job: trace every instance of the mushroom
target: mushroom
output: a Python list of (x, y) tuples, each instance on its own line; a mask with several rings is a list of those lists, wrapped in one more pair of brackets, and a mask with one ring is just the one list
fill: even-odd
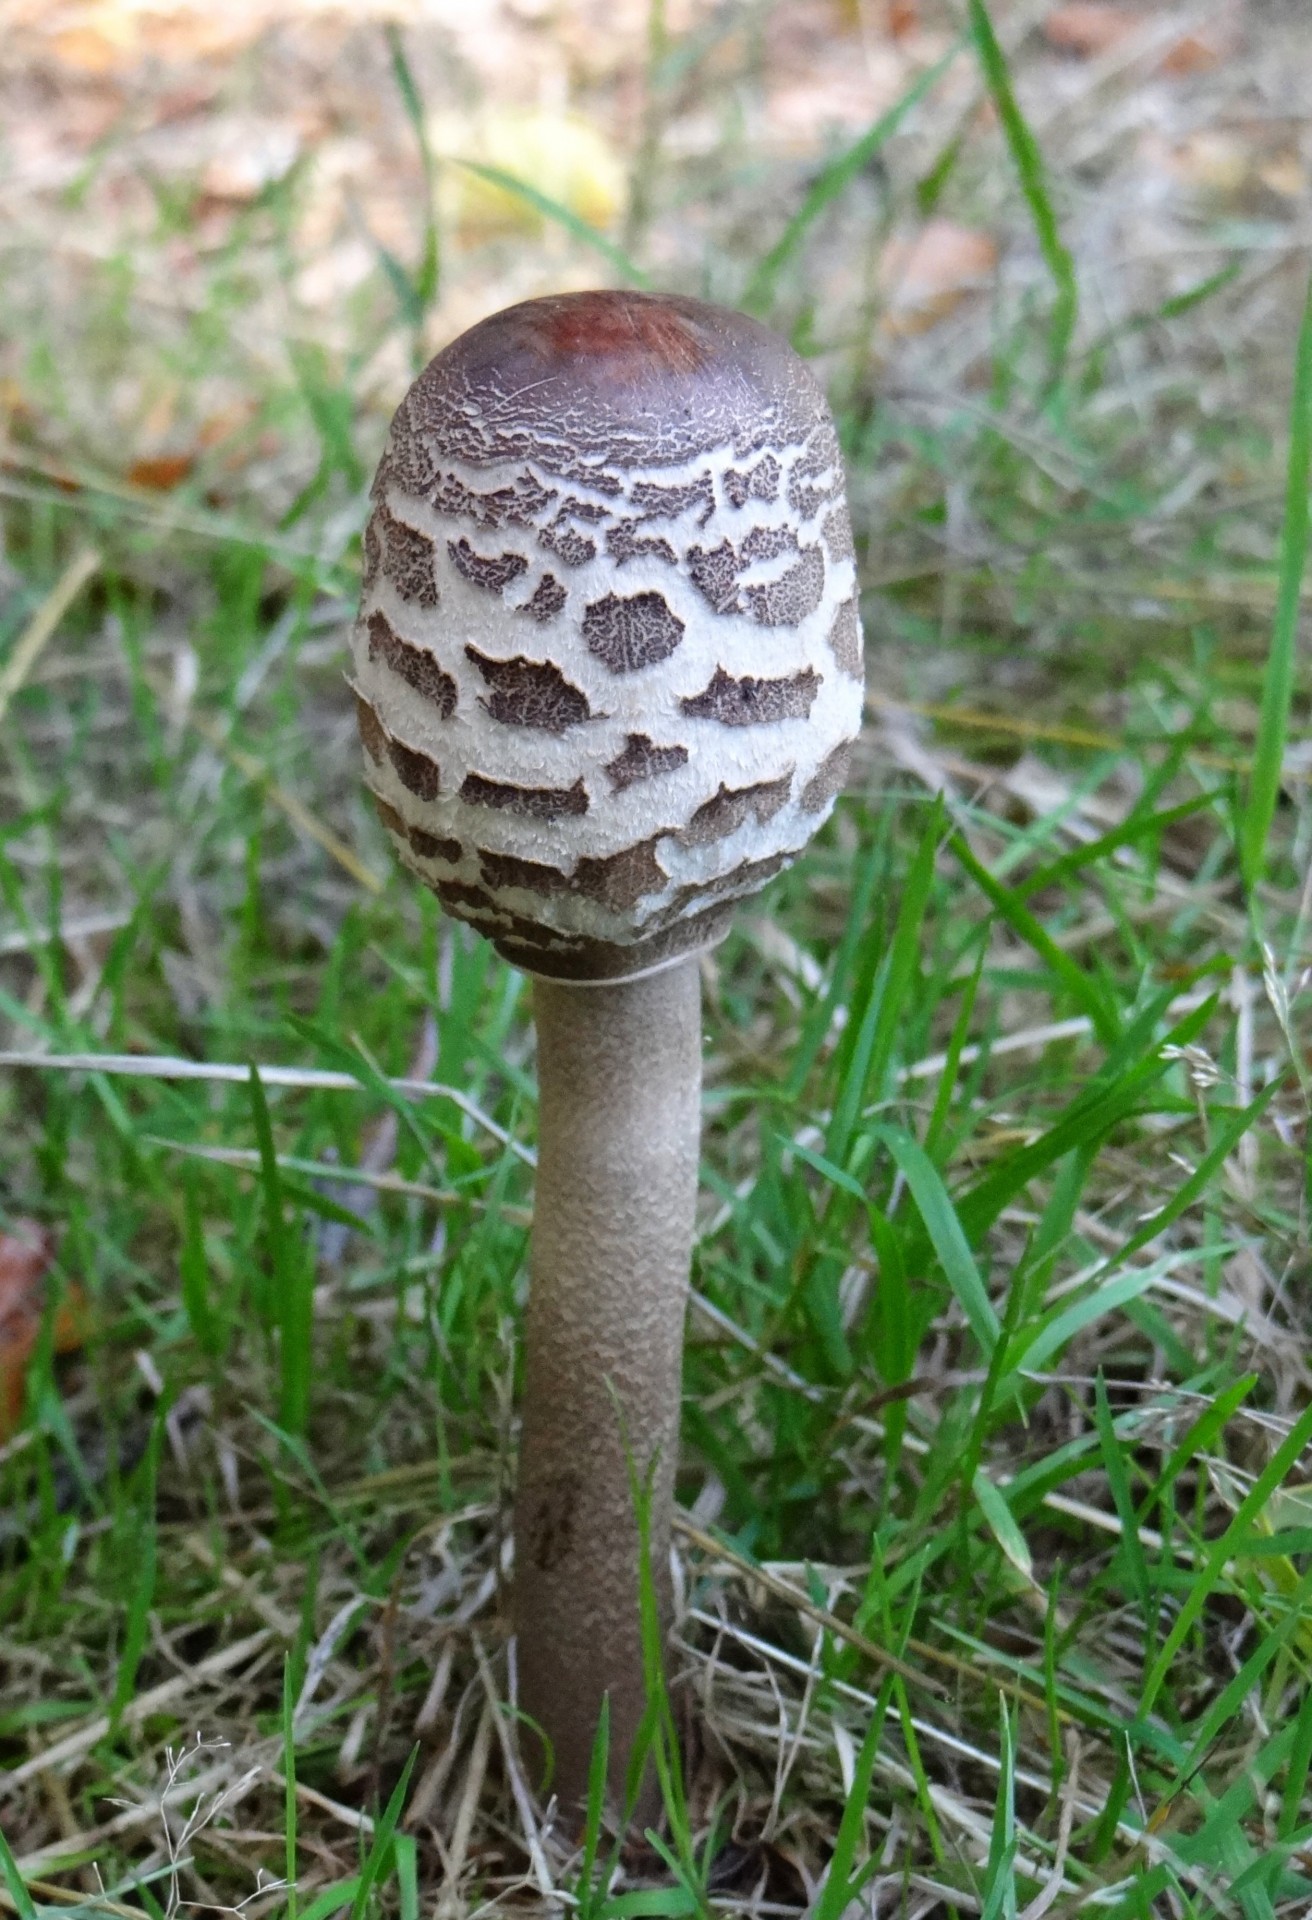
[(853, 547), (836, 432), (819, 386), (786, 343), (743, 315), (689, 299), (601, 290), (528, 301), (486, 318), (440, 352), (401, 401), (375, 482), (354, 651), (355, 690), (368, 782), (399, 857), (443, 903), (532, 976), (538, 1047), (539, 1145), (516, 1504), (514, 1599), (520, 1705), (551, 1744), (554, 1792), (573, 1815), (585, 1793), (603, 1696), (609, 1696), (610, 1788), (618, 1802), (645, 1702), (634, 1483), (648, 1487), (651, 1571), (664, 1621), (671, 1615), (669, 1557), (685, 1314), (699, 1157), (700, 957), (725, 935), (734, 905), (790, 863), (831, 811), (861, 719), (863, 686)]

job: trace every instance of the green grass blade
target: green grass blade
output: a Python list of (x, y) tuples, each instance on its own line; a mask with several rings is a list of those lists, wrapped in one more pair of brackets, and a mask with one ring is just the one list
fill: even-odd
[(1000, 1704), (999, 1779), (980, 1913), (982, 1920), (1016, 1920), (1016, 1897), (1015, 1862), (1018, 1844), (1015, 1804), (1015, 1730), (1009, 1710), (1004, 1701)]
[(223, 1338), (214, 1309), (210, 1290), (211, 1278), (205, 1248), (197, 1178), (193, 1168), (184, 1171), (182, 1184), (183, 1194), (184, 1229), (179, 1268), (183, 1304), (196, 1344), (208, 1360), (216, 1361), (222, 1358)]
[(1121, 848), (1131, 846), (1154, 833), (1160, 835), (1169, 827), (1216, 805), (1221, 794), (1208, 790), (1163, 811), (1143, 813), (1137, 809), (1126, 821), (1033, 871), (1015, 886), (1017, 896), (1025, 897), (1076, 877)]
[(960, 1069), (961, 1055), (968, 1039), (986, 954), (986, 943), (981, 943), (975, 966), (966, 983), (950, 1035), (930, 1117), (925, 1129), (923, 1144), (927, 1153), (937, 1164), (941, 1160), (940, 1147), (944, 1140)]
[(298, 1920), (298, 1819), (296, 1793), (296, 1746), (294, 1724), (295, 1693), (292, 1660), (290, 1656), (284, 1662), (282, 1712), (283, 1772), (284, 1778), (284, 1846), (286, 1889), (286, 1920)]
[(1264, 872), (1267, 842), (1279, 794), (1287, 736), (1299, 631), (1301, 591), (1306, 561), (1309, 524), (1309, 484), (1312, 479), (1312, 282), (1308, 283), (1296, 355), (1276, 610), (1264, 681), (1262, 704), (1252, 774), (1244, 807), (1240, 837), (1241, 871), (1251, 892)]
[(1056, 291), (1050, 336), (1051, 379), (1059, 378), (1066, 359), (1078, 316), (1078, 293), (1073, 258), (1061, 238), (1058, 221), (1048, 191), (1041, 152), (1016, 99), (1006, 58), (998, 41), (984, 0), (968, 0), (969, 25), (985, 79), (1030, 211), (1041, 253)]
[(1024, 1343), (1011, 1357), (1013, 1371), (1036, 1374), (1077, 1335), (1087, 1327), (1139, 1298), (1159, 1276), (1160, 1266), (1151, 1265), (1125, 1273), (1120, 1273), (1100, 1286), (1094, 1286), (1074, 1301), (1054, 1309), (1050, 1315), (1030, 1331)]
[[(921, 931), (934, 877), (935, 859), (942, 833), (943, 807), (941, 796), (934, 797), (907, 875), (889, 949), (879, 1000), (879, 1011), (864, 1077), (864, 1091), (877, 1099), (883, 1094), (885, 1075), (900, 1034), (905, 1031), (907, 998), (920, 963)], [(851, 1114), (851, 1124), (855, 1126), (857, 1114)]]
[[(403, 1806), (411, 1775), (420, 1751), (417, 1744), (411, 1751), (399, 1779), (375, 1828), (369, 1852), (362, 1867), (358, 1885), (351, 1903), (350, 1920), (364, 1920), (370, 1894), (386, 1860)], [(310, 1920), (308, 1912), (302, 1920)]]
[(1208, 1751), (1223, 1729), (1254, 1693), (1261, 1676), (1279, 1651), (1300, 1627), (1306, 1629), (1308, 1622), (1307, 1604), (1312, 1595), (1312, 1569), (1308, 1569), (1289, 1594), (1280, 1597), (1284, 1616), (1273, 1626), (1265, 1626), (1254, 1649), (1234, 1676), (1212, 1703), (1196, 1727), (1189, 1751), (1165, 1797), (1173, 1797), (1202, 1763)]
[(676, 1920), (680, 1917), (697, 1913), (697, 1904), (692, 1894), (683, 1887), (661, 1889), (646, 1889), (610, 1897), (597, 1911), (596, 1920)]
[(987, 1524), (1003, 1554), (1026, 1580), (1033, 1579), (1033, 1561), (1029, 1547), (1003, 1492), (981, 1469), (976, 1469), (971, 1482), (972, 1491)]
[(1121, 1528), (1122, 1549), (1130, 1575), (1130, 1581), (1140, 1605), (1146, 1631), (1151, 1633), (1155, 1626), (1157, 1608), (1153, 1604), (1150, 1577), (1141, 1542), (1126, 1463), (1112, 1415), (1103, 1370), (1099, 1367), (1095, 1379), (1095, 1417), (1103, 1460)]
[(1303, 1412), (1235, 1512), (1226, 1528), (1213, 1544), (1205, 1562), (1197, 1574), (1145, 1684), (1140, 1713), (1144, 1717), (1151, 1711), (1180, 1648), (1220, 1581), (1226, 1565), (1271, 1496), (1298, 1461), (1312, 1437), (1312, 1406)]
[(284, 1196), (267, 1103), (257, 1068), (252, 1062), (249, 1071), (249, 1091), (261, 1173), (266, 1236), (274, 1293), (272, 1318), (278, 1326), (281, 1381), (278, 1422), (287, 1434), (302, 1435), (307, 1424), (312, 1370), (313, 1322), (313, 1270), (306, 1249), (298, 1245), (288, 1230), (284, 1215)]
[(1291, 1735), (1291, 1747), (1278, 1827), (1280, 1839), (1288, 1843), (1301, 1825), (1302, 1803), (1312, 1761), (1312, 1691), (1304, 1694)]
[(423, 102), (397, 25), (389, 22), (385, 28), (393, 74), (419, 150), (425, 185), (423, 251), (417, 272), (411, 278), (385, 249), (378, 249), (395, 286), (399, 274), (409, 299), (402, 298), (412, 325), (421, 326), (427, 309), (437, 300), (441, 276), (441, 247), (437, 221), (436, 162), (431, 145)]
[(354, 1900), (361, 1885), (362, 1875), (357, 1874), (336, 1883), (323, 1890), (300, 1913), (299, 1920), (328, 1920), (329, 1916), (338, 1914)]
[(780, 274), (801, 245), (818, 216), (858, 176), (952, 64), (958, 50), (954, 48), (917, 79), (905, 94), (850, 146), (823, 168), (797, 212), (790, 218), (778, 240), (757, 265), (739, 302), (746, 311), (759, 314), (767, 309)]
[(871, 1782), (889, 1702), (892, 1695), (894, 1675), (885, 1676), (880, 1688), (873, 1713), (854, 1766), (852, 1787), (847, 1797), (823, 1887), (811, 1913), (811, 1920), (841, 1920), (860, 1884), (859, 1878), (854, 1882), (853, 1869), (857, 1849), (863, 1836)]
[(836, 1057), (840, 1081), (826, 1138), (827, 1155), (836, 1165), (847, 1162), (864, 1104), (881, 1094), (883, 1077), (896, 1043), (906, 998), (919, 961), (919, 936), (933, 878), (935, 853), (941, 832), (942, 808), (937, 798), (932, 805), (903, 889), (896, 925), (886, 952), (869, 954), (848, 1013), (857, 1024), (853, 1045), (840, 1049)]
[(134, 1543), (136, 1570), (124, 1621), (122, 1646), (110, 1710), (111, 1729), (116, 1729), (122, 1714), (134, 1694), (137, 1674), (149, 1634), (149, 1617), (155, 1594), (158, 1552), (156, 1502), (158, 1466), (163, 1430), (162, 1419), (156, 1418), (142, 1469), (142, 1483), (137, 1508), (139, 1514)]
[(393, 1842), (400, 1911), (400, 1920), (420, 1920), (420, 1898), (418, 1878), (418, 1853), (416, 1839), (410, 1834), (396, 1833)]
[(1120, 1033), (1115, 1011), (1102, 990), (1052, 939), (1015, 890), (998, 880), (977, 858), (962, 834), (953, 832), (949, 842), (957, 859), (1013, 931), (1040, 956), (1091, 1022), (1098, 1037), (1106, 1045), (1112, 1045)]
[(3, 1878), (11, 1902), (20, 1920), (38, 1920), (37, 1911), (3, 1831), (0, 1828), (0, 1874)]
[(857, 855), (851, 881), (850, 904), (844, 930), (830, 964), (827, 988), (816, 999), (803, 1023), (784, 1095), (792, 1103), (801, 1097), (809, 1074), (832, 1027), (835, 1013), (845, 994), (871, 914), (872, 905), (886, 857), (886, 833), (882, 831)]
[(1109, 1085), (1094, 1083), (1076, 1097), (1040, 1139), (1010, 1155), (1004, 1163), (985, 1176), (958, 1201), (958, 1210), (967, 1239), (974, 1242), (994, 1223), (1000, 1213), (1035, 1177), (1075, 1148), (1098, 1143), (1135, 1109), (1149, 1087), (1166, 1073), (1172, 1063), (1163, 1050), (1188, 1044), (1206, 1025), (1216, 1004), (1211, 1000), (1184, 1016), (1144, 1057), (1132, 1065), (1124, 1065)]
[(939, 1174), (919, 1143), (901, 1129), (881, 1125), (873, 1133), (888, 1149), (904, 1177), (946, 1277), (986, 1358), (991, 1358), (999, 1331), (999, 1322), (956, 1211)]
[(454, 155), (452, 162), (486, 182), (515, 197), (542, 216), (558, 225), (605, 260), (623, 281), (640, 288), (649, 287), (651, 283), (648, 275), (630, 259), (626, 252), (567, 206), (507, 170)]
[(1223, 1109), (1215, 1127), (1213, 1144), (1193, 1173), (1158, 1211), (1150, 1216), (1118, 1252), (1114, 1259), (1122, 1262), (1141, 1250), (1192, 1205), (1211, 1190), (1214, 1180), (1236, 1145), (1275, 1097), (1281, 1086), (1279, 1079), (1273, 1081), (1244, 1109)]
[(605, 1819), (610, 1737), (610, 1701), (607, 1693), (603, 1697), (590, 1762), (582, 1855), (576, 1882), (580, 1920), (591, 1920), (595, 1894), (593, 1879)]

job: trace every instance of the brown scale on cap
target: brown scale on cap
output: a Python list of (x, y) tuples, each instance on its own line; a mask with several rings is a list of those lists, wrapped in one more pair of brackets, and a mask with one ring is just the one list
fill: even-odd
[(620, 791), (637, 781), (649, 779), (674, 770), (686, 764), (689, 757), (688, 748), (682, 745), (658, 746), (645, 734), (631, 732), (626, 738), (623, 752), (605, 766), (605, 771), (614, 790)]
[(546, 573), (538, 583), (525, 609), (540, 621), (552, 619), (562, 611), (568, 600), (568, 592), (552, 574)]
[(669, 877), (655, 855), (658, 839), (654, 838), (602, 859), (583, 857), (571, 874), (550, 865), (516, 856), (483, 851), (479, 856), (481, 877), (493, 896), (507, 887), (545, 897), (572, 893), (597, 901), (617, 912), (629, 911), (642, 897), (661, 890)]
[(401, 599), (414, 602), (422, 608), (433, 609), (440, 603), (435, 568), (436, 558), (434, 544), (428, 536), (388, 513), (385, 507), (371, 521), (370, 532), (375, 535), (374, 551), (369, 558), (374, 574), (381, 568)]
[(440, 771), (437, 763), (420, 750), (407, 747), (398, 740), (390, 739), (388, 743), (388, 755), (403, 786), (420, 801), (431, 802), (437, 799), (441, 791)]
[(381, 660), (424, 701), (431, 704), (442, 719), (449, 720), (455, 712), (457, 703), (457, 687), (455, 679), (440, 667), (431, 653), (404, 640), (395, 630), (384, 614), (377, 612), (370, 616), (367, 627), (367, 656), (370, 663)]
[(825, 810), (845, 785), (849, 775), (854, 742), (846, 741), (841, 743), (830, 753), (817, 771), (803, 787), (799, 796), (800, 805), (807, 813), (819, 813)]
[(592, 718), (588, 696), (567, 680), (559, 668), (549, 662), (535, 662), (520, 654), (507, 661), (491, 659), (470, 645), (465, 651), (493, 693), (480, 703), (494, 720), (506, 725), (539, 728), (557, 735)]
[(363, 697), (358, 690), (354, 690), (357, 724), (361, 740), (367, 753), (376, 766), (382, 764), (387, 750), (387, 736), (375, 710)]
[(669, 374), (696, 373), (705, 363), (706, 347), (675, 303), (658, 300), (637, 302), (598, 294), (558, 301), (542, 317), (543, 324), (525, 334), (546, 362), (573, 360), (605, 361), (609, 377), (618, 383), (649, 379), (653, 368)]
[(860, 623), (856, 600), (845, 601), (837, 610), (827, 639), (827, 643), (841, 671), (859, 682), (863, 676)]
[(792, 349), (747, 317), (673, 296), (600, 291), (528, 302), (482, 321), (436, 356), (399, 407), (376, 485), (355, 654), (361, 736), (401, 854), (431, 879), (433, 862), (461, 873), (440, 883), (441, 898), (518, 955), (527, 950), (527, 897), (539, 919), (538, 967), (582, 977), (638, 972), (706, 938), (711, 905), (792, 859), (827, 813), (861, 717), (861, 641), (838, 441), (820, 390)]
[(538, 821), (553, 821), (563, 816), (580, 815), (588, 811), (588, 796), (582, 781), (577, 781), (569, 788), (532, 787), (493, 780), (471, 772), (465, 779), (460, 790), (461, 799), (474, 806), (505, 811)]
[(797, 626), (820, 606), (824, 596), (826, 569), (824, 557), (819, 548), (813, 546), (804, 549), (799, 560), (777, 579), (764, 584), (749, 584), (744, 588), (743, 599), (753, 619), (768, 627)]
[(732, 504), (740, 509), (750, 500), (773, 501), (777, 496), (782, 470), (778, 461), (771, 455), (767, 455), (749, 470), (729, 469), (724, 476), (725, 491)]
[(691, 717), (709, 719), (726, 726), (735, 727), (767, 725), (783, 719), (807, 717), (821, 685), (820, 677), (810, 667), (788, 678), (761, 679), (750, 676), (735, 680), (719, 667), (706, 689), (698, 695), (680, 700), (681, 710)]
[(649, 591), (626, 596), (609, 594), (585, 607), (582, 624), (582, 637), (587, 648), (614, 674), (632, 673), (666, 660), (680, 644), (685, 626), (659, 592)]
[(458, 541), (447, 541), (448, 554), (459, 573), (466, 579), (487, 592), (500, 594), (512, 582), (527, 570), (527, 561), (519, 554), (506, 552), (493, 556), (485, 556), (475, 552), (466, 538)]
[(568, 524), (553, 523), (539, 535), (540, 543), (561, 559), (568, 567), (579, 567), (594, 557), (597, 550), (596, 542)]
[(406, 836), (411, 847), (421, 858), (440, 861), (452, 865), (459, 865), (463, 858), (463, 848), (459, 841), (432, 835), (416, 827), (409, 827)]
[(617, 522), (606, 535), (606, 550), (609, 556), (622, 565), (625, 561), (644, 556), (657, 557), (672, 566), (677, 565), (678, 557), (669, 541), (660, 536), (655, 536), (639, 531), (645, 523), (638, 519)]
[(685, 846), (704, 846), (733, 834), (749, 819), (754, 818), (758, 825), (764, 826), (788, 800), (792, 771), (778, 779), (732, 790), (722, 784), (717, 793), (699, 808), (680, 837)]

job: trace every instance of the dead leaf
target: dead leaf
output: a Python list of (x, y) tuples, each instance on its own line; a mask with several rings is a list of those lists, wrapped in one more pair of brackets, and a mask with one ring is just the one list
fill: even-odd
[(998, 246), (990, 234), (944, 218), (933, 218), (913, 235), (894, 236), (885, 248), (881, 261), (881, 279), (886, 290), (885, 329), (902, 338), (924, 332), (952, 311), (968, 295), (988, 283), (998, 263)]
[(889, 36), (894, 39), (901, 39), (916, 31), (921, 26), (921, 14), (918, 0), (885, 0), (884, 25)]
[(107, 76), (124, 64), (126, 55), (122, 42), (94, 25), (73, 26), (55, 35), (51, 43), (51, 50), (60, 64), (84, 75), (98, 77)]
[[(1150, 30), (1155, 17), (1148, 9), (1109, 3), (1105, 0), (1069, 0), (1050, 11), (1043, 22), (1043, 35), (1055, 50), (1081, 58), (1094, 58), (1111, 52), (1123, 43)], [(1233, 20), (1225, 19), (1199, 29), (1186, 29), (1162, 51), (1156, 70), (1168, 76), (1187, 76), (1206, 71), (1217, 65), (1233, 39)]]
[(1207, 30), (1186, 33), (1170, 48), (1161, 64), (1160, 72), (1173, 76), (1188, 76), (1211, 70), (1218, 65), (1229, 47), (1232, 37), (1229, 33), (1218, 27)]
[[(38, 1339), (45, 1309), (45, 1283), (55, 1252), (55, 1238), (50, 1229), (29, 1218), (15, 1222), (16, 1230), (0, 1234), (0, 1442), (12, 1435), (21, 1419), (26, 1393), (27, 1369)], [(71, 1286), (55, 1311), (53, 1335), (56, 1354), (78, 1349), (85, 1339), (87, 1319), (86, 1300), (80, 1289)]]
[(150, 456), (134, 461), (128, 469), (125, 477), (130, 484), (150, 491), (167, 492), (180, 484), (193, 472), (194, 456), (187, 454)]
[(207, 450), (221, 446), (249, 426), (256, 412), (255, 402), (247, 400), (236, 402), (209, 415), (201, 422), (196, 435), (198, 446)]
[[(468, 125), (439, 115), (434, 122), (435, 145), (452, 157), (488, 166), (528, 184), (600, 231), (612, 227), (625, 200), (626, 176), (618, 150), (598, 126), (576, 114), (545, 108), (508, 108), (491, 111)], [(458, 165), (444, 168), (448, 210), (463, 233), (470, 238), (542, 230), (543, 215), (520, 195)]]
[(1095, 0), (1070, 0), (1050, 10), (1044, 21), (1042, 31), (1049, 44), (1059, 51), (1088, 59), (1106, 53), (1143, 27), (1145, 18), (1141, 13)]

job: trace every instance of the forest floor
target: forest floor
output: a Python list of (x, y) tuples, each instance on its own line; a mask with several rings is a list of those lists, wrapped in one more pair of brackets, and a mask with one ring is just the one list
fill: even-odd
[[(946, 0), (593, 0), (2, 1), (0, 92), (0, 1907), (22, 1914), (478, 1915), (1179, 1916), (1306, 1914), (1312, 1907), (1312, 1475), (1308, 1149), (1312, 811), (1303, 579), (1312, 424), (1312, 20), (1301, 0), (1192, 4)], [(696, 1722), (662, 1844), (581, 1854), (517, 1776), (506, 1692), (507, 1531), (535, 1113), (527, 985), (396, 870), (365, 796), (344, 679), (368, 483), (394, 406), (426, 357), (482, 314), (532, 293), (628, 281), (743, 305), (791, 335), (831, 392), (849, 469), (868, 655), (868, 720), (850, 789), (819, 840), (706, 961), (706, 1129), (679, 1485), (677, 1669)], [(312, 1292), (312, 1340), (279, 1306)]]

